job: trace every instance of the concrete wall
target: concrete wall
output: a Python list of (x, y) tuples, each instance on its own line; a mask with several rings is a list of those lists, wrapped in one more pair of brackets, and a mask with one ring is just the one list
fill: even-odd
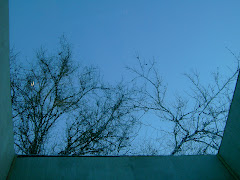
[(14, 156), (13, 137), (12, 121), (11, 114), (11, 105), (10, 90), (9, 67), (9, 21), (8, 0), (0, 0), (0, 179), (6, 179), (8, 172)]
[(227, 122), (224, 133), (223, 139), (220, 147), (219, 154), (230, 167), (236, 174), (240, 180), (240, 173), (240, 76), (238, 76), (238, 80), (236, 85), (234, 94), (229, 113)]
[(27, 180), (69, 179), (74, 180), (74, 179), (95, 180), (103, 179), (106, 180), (143, 180), (160, 179), (179, 180), (183, 179), (186, 180), (190, 179), (199, 180), (205, 180), (212, 179), (210, 180), (232, 179), (232, 177), (220, 162), (216, 156), (207, 155), (209, 156), (166, 156), (147, 157), (145, 156), (129, 157), (56, 157), (18, 157), (12, 171), (11, 175), (9, 179), (14, 180), (22, 179)]
[[(26, 180), (51, 179), (103, 179), (107, 180), (118, 179), (149, 179), (196, 179), (212, 179), (233, 179), (229, 172), (216, 156), (181, 156), (173, 157), (160, 156), (156, 157), (18, 157), (12, 167), (9, 179), (22, 179)], [(10, 83), (9, 72), (9, 27), (8, 0), (0, 0), (0, 179), (6, 179), (13, 159), (15, 155), (13, 145), (14, 141), (13, 136), (11, 112)], [(240, 81), (238, 81), (235, 91), (222, 143), (219, 152), (220, 159), (225, 162), (227, 167), (235, 173), (236, 177), (240, 178), (240, 89)]]

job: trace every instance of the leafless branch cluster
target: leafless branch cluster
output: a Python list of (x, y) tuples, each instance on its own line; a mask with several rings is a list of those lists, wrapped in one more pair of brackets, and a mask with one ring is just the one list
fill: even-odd
[(136, 118), (133, 114), (135, 108), (130, 104), (131, 100), (130, 92), (121, 86), (117, 86), (119, 87), (109, 89), (104, 91), (104, 95), (94, 98), (94, 102), (88, 103), (87, 102), (78, 110), (74, 116), (73, 121), (67, 121), (67, 139), (65, 149), (59, 154), (82, 155), (89, 155), (93, 154), (98, 155), (118, 155), (120, 152), (120, 150), (127, 152), (129, 145), (130, 147), (129, 140), (131, 139), (130, 135), (132, 134), (132, 128), (135, 127), (136, 122)]
[(195, 72), (185, 75), (192, 84), (190, 91), (187, 98), (184, 96), (176, 96), (175, 102), (171, 104), (165, 101), (167, 90), (167, 88), (158, 72), (154, 61), (145, 62), (138, 57), (139, 67), (137, 68), (129, 68), (127, 69), (135, 75), (133, 79), (134, 82), (138, 81), (138, 84), (142, 84), (141, 88), (139, 88), (139, 92), (144, 97), (143, 100), (135, 102), (135, 106), (143, 110), (151, 113), (155, 113), (160, 121), (167, 121), (172, 124), (173, 129), (169, 129), (169, 134), (172, 138), (171, 148), (169, 147), (171, 155), (192, 154), (207, 154), (216, 153), (220, 145), (232, 97), (233, 91), (230, 86), (232, 82), (236, 82), (236, 78), (238, 74), (238, 69), (234, 72), (232, 76), (224, 80), (220, 76), (219, 72), (213, 73), (214, 83), (205, 86), (200, 83), (199, 73)]
[[(166, 97), (168, 92), (167, 87), (160, 75), (155, 61), (144, 61), (137, 56), (138, 68), (127, 68), (134, 76), (130, 84), (122, 82), (115, 86), (103, 83), (98, 69), (92, 66), (84, 67), (76, 64), (72, 59), (71, 47), (63, 36), (60, 40), (60, 47), (55, 56), (50, 54), (42, 47), (36, 54), (37, 63), (30, 63), (30, 68), (17, 63), (17, 55), (10, 51), (11, 73), (11, 91), (16, 153), (21, 154), (45, 154), (47, 150), (52, 148), (52, 153), (60, 155), (120, 155), (129, 153), (132, 140), (137, 136), (137, 132), (140, 122), (138, 118), (147, 113), (155, 113), (159, 121), (168, 121), (172, 128), (166, 132), (170, 138), (168, 148), (171, 155), (194, 154), (207, 154), (216, 153), (220, 145), (233, 93), (231, 86), (235, 81), (239, 71), (239, 66), (231, 77), (223, 79), (219, 72), (213, 73), (213, 82), (206, 85), (201, 84), (199, 73), (195, 72), (185, 75), (191, 84), (191, 89), (187, 91), (187, 96), (177, 96), (172, 104)], [(64, 120), (64, 140), (60, 142), (61, 146), (57, 151), (54, 147), (46, 147), (55, 127), (60, 124), (60, 120)], [(141, 145), (141, 149), (153, 155), (159, 154), (159, 150), (149, 142)], [(58, 137), (55, 133), (56, 141)]]
[(101, 81), (98, 70), (93, 67), (81, 67), (73, 63), (71, 48), (63, 36), (60, 41), (60, 48), (56, 56), (49, 56), (46, 50), (42, 48), (38, 51), (36, 56), (37, 62), (29, 68), (25, 68), (17, 65), (15, 60), (16, 56), (11, 55), (11, 90), (16, 153), (21, 154), (44, 154), (46, 142), (50, 135), (51, 129), (58, 124), (59, 118), (64, 118), (66, 122), (66, 141), (63, 145), (61, 152), (54, 152), (63, 155), (75, 155), (98, 154), (104, 155), (109, 154), (118, 154), (123, 149), (129, 146), (129, 142), (136, 122), (136, 118), (134, 114), (135, 108), (130, 103), (134, 93), (131, 90), (120, 84), (116, 88), (105, 84)]

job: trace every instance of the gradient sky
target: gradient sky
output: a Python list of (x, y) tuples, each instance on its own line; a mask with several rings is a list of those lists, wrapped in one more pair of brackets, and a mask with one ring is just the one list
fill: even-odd
[(196, 68), (204, 74), (219, 67), (233, 64), (233, 58), (229, 52), (225, 49), (226, 46), (236, 53), (239, 51), (240, 15), (239, 9), (240, 5), (239, 1), (190, 1), (185, 0), (181, 1), (143, 1), (139, 0), (135, 1), (105, 1), (67, 0), (69, 1), (57, 0), (44, 0), (34, 1), (26, 0), (22, 1), (10, 0), (10, 44), (15, 46), (25, 56), (31, 57), (33, 53), (33, 49), (37, 49), (41, 45), (51, 48), (56, 47), (59, 38), (64, 32), (73, 45), (75, 54), (78, 60), (96, 64), (100, 66), (107, 79), (119, 79), (124, 70), (124, 65), (131, 65), (136, 62), (135, 56), (137, 51), (144, 59), (152, 59), (154, 56), (158, 63), (162, 75), (166, 77), (169, 84), (179, 82), (174, 79), (181, 73), (186, 72), (192, 68)]
[(55, 49), (58, 42), (58, 38), (64, 33), (73, 45), (74, 57), (79, 61), (89, 64), (98, 65), (107, 81), (112, 82), (120, 80), (122, 76), (127, 76), (124, 67), (136, 64), (136, 53), (146, 60), (151, 59), (154, 57), (158, 64), (159, 72), (168, 84), (170, 91), (183, 90), (186, 88), (186, 80), (181, 74), (185, 72), (190, 72), (191, 69), (197, 69), (200, 73), (203, 82), (209, 82), (209, 74), (218, 67), (227, 75), (230, 73), (226, 67), (234, 67), (234, 58), (225, 47), (227, 47), (237, 54), (240, 49), (240, 10), (240, 1), (234, 0), (227, 1), (219, 0), (206, 0), (196, 1), (184, 0), (180, 1), (174, 0), (165, 1), (161, 0), (123, 0), (119, 1), (105, 0), (39, 0), (32, 1), (28, 0), (21, 1), (17, 0), (10, 0), (10, 47), (14, 46), (16, 50), (21, 52), (22, 56), (27, 57), (29, 61), (34, 57), (34, 51), (42, 45), (46, 46), (50, 49)]

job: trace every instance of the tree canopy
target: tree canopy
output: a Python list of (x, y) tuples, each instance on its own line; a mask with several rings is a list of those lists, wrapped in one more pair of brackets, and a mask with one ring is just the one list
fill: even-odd
[[(36, 53), (36, 60), (31, 62), (26, 66), (19, 63), (17, 54), (10, 52), (11, 90), (16, 154), (36, 154), (81, 155), (113, 155), (136, 154), (138, 147), (132, 147), (132, 142), (137, 136), (139, 128), (144, 124), (141, 118), (147, 113), (155, 114), (158, 121), (166, 121), (173, 127), (167, 131), (169, 139), (168, 145), (161, 144), (161, 146), (168, 146), (168, 154), (172, 155), (193, 154), (213, 154), (217, 152), (220, 145), (233, 93), (230, 85), (235, 82), (239, 71), (239, 67), (233, 72), (231, 77), (222, 78), (217, 70), (213, 75), (213, 82), (205, 86), (200, 82), (199, 74), (195, 72), (185, 75), (192, 85), (187, 97), (182, 95), (176, 96), (174, 103), (170, 104), (166, 98), (167, 89), (154, 61), (145, 62), (137, 55), (138, 68), (127, 67), (129, 74), (132, 78), (130, 82), (122, 81), (115, 85), (103, 82), (100, 72), (97, 67), (80, 65), (72, 57), (71, 45), (67, 42), (66, 37), (61, 36), (58, 50), (52, 56), (45, 48), (40, 48)], [(143, 142), (140, 154), (155, 155), (161, 153), (158, 147), (149, 142)], [(64, 140), (60, 142), (60, 148), (56, 148), (57, 137), (52, 139), (53, 129), (61, 123), (64, 127)], [(136, 152), (129, 150), (134, 148)]]

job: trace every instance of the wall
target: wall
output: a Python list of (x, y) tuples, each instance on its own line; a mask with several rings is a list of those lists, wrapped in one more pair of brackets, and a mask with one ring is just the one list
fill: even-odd
[(238, 76), (238, 80), (236, 85), (234, 94), (229, 113), (227, 122), (224, 133), (223, 139), (220, 147), (219, 154), (230, 167), (236, 174), (236, 176), (240, 177), (240, 76)]
[[(81, 179), (123, 179), (187, 179), (233, 179), (228, 171), (218, 159), (217, 156), (183, 156), (171, 157), (160, 156), (156, 157), (18, 157), (15, 162), (8, 179)], [(0, 179), (6, 179), (10, 167), (14, 156), (12, 123), (11, 114), (10, 84), (9, 71), (9, 25), (8, 0), (0, 0), (0, 144)], [(220, 148), (219, 155), (227, 165), (231, 169), (235, 172), (236, 176), (240, 177), (240, 88), (240, 82), (238, 82), (235, 91), (222, 143)]]
[(14, 156), (13, 137), (12, 121), (11, 114), (11, 107), (10, 90), (9, 67), (9, 27), (8, 0), (0, 0), (0, 144), (0, 179), (6, 179), (8, 172)]
[(141, 180), (162, 179), (177, 180), (182, 179), (186, 180), (190, 179), (199, 180), (205, 180), (212, 179), (210, 180), (232, 179), (232, 177), (220, 162), (216, 156), (207, 155), (209, 156), (154, 156), (118, 157), (18, 157), (15, 164), (9, 179), (39, 180), (56, 179), (72, 179), (97, 180), (101, 179), (108, 180), (120, 179), (123, 180), (135, 180), (133, 179)]

